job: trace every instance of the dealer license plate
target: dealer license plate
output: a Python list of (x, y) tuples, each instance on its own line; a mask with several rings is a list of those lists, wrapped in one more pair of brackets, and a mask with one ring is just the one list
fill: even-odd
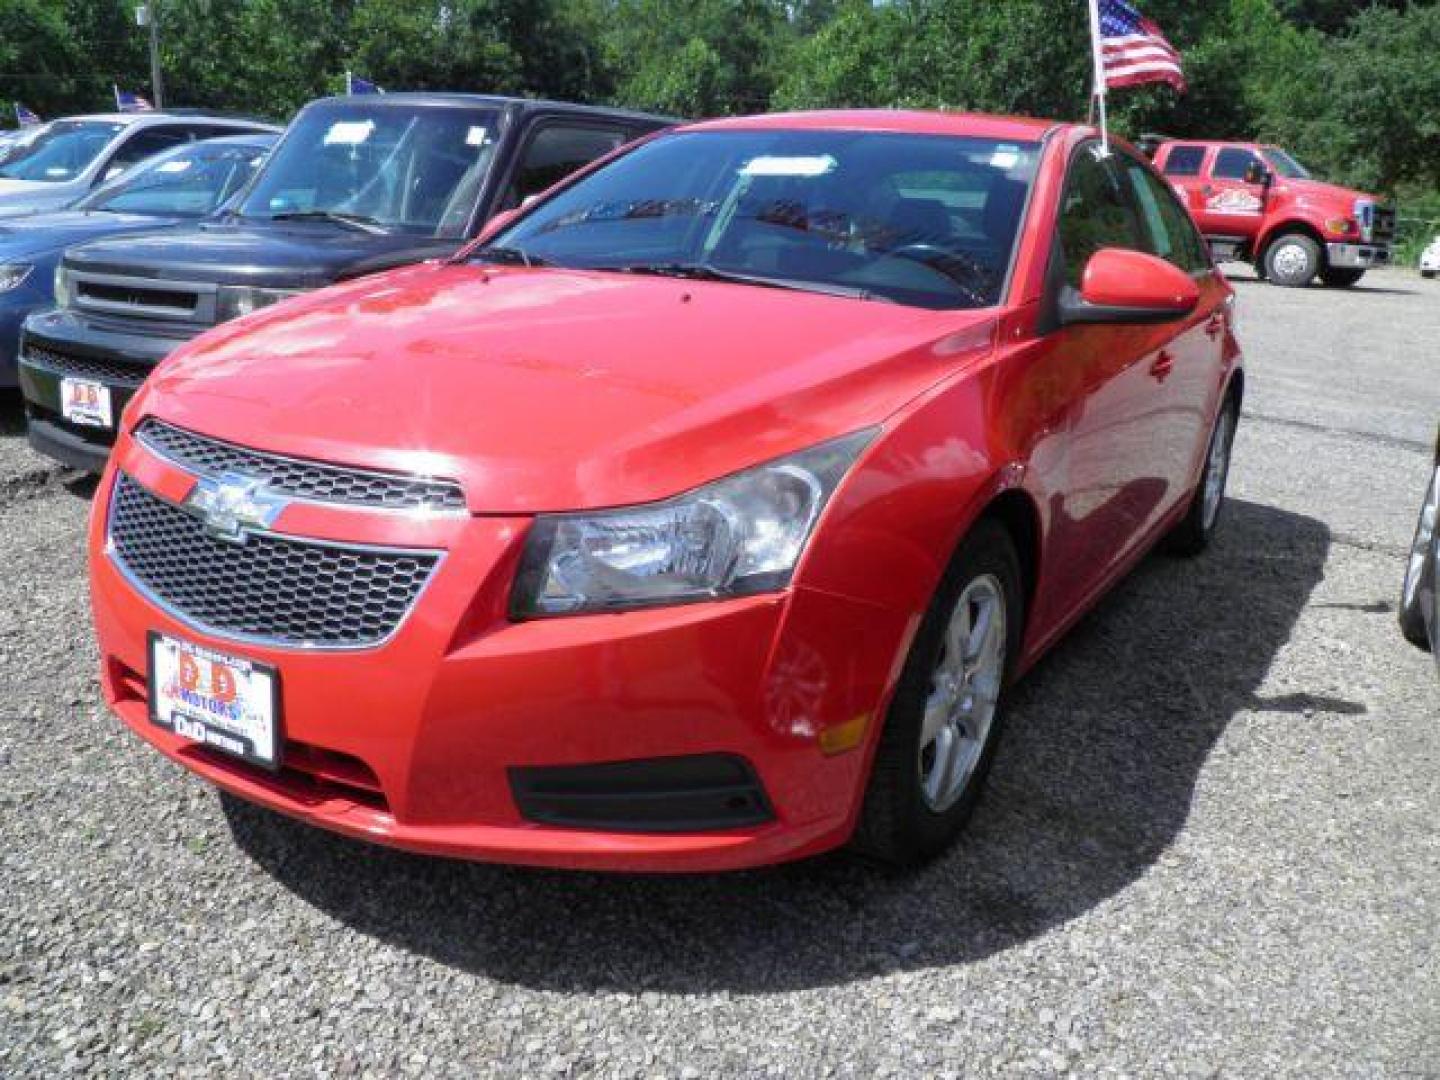
[(153, 631), (149, 639), (150, 718), (154, 723), (182, 737), (271, 770), (279, 769), (278, 676), (275, 667), (211, 650)]
[(60, 384), (62, 417), (73, 424), (110, 429), (114, 427), (111, 394), (110, 389), (104, 384), (88, 380), (63, 377)]

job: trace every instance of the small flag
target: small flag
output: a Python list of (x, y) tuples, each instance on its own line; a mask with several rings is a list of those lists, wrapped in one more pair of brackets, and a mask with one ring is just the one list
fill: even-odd
[(18, 126), (24, 128), (37, 126), (42, 123), (41, 117), (20, 103), (16, 101), (13, 106)]
[(347, 71), (346, 76), (346, 94), (351, 95), (383, 94), (384, 90), (374, 83), (370, 82)]
[(147, 99), (135, 93), (121, 90), (115, 85), (114, 90), (117, 112), (144, 112), (153, 111), (153, 107)]
[(1179, 53), (1170, 44), (1157, 24), (1145, 17), (1127, 0), (1099, 0), (1099, 34), (1105, 84), (1107, 88), (1118, 88), (1162, 81), (1183, 94), (1187, 89)]

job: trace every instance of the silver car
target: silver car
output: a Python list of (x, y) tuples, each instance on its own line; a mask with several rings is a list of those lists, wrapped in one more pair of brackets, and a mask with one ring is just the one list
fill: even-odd
[(0, 163), (0, 218), (62, 208), (145, 158), (193, 140), (281, 129), (264, 123), (213, 116), (150, 112), (83, 115), (52, 122), (25, 146), (6, 155)]

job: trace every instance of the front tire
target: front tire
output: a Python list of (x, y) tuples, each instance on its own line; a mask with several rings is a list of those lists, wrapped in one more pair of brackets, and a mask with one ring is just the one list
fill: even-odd
[(1321, 280), (1326, 287), (1343, 288), (1352, 287), (1362, 279), (1365, 273), (1364, 268), (1343, 268), (1325, 267), (1320, 272)]
[(1239, 405), (1237, 396), (1231, 392), (1227, 397), (1217, 417), (1207, 446), (1205, 462), (1200, 481), (1193, 495), (1185, 516), (1166, 538), (1165, 548), (1175, 554), (1190, 557), (1198, 555), (1207, 548), (1217, 528), (1223, 507), (1235, 433), (1238, 425)]
[(1433, 471), (1419, 515), (1406, 570), (1398, 612), (1398, 620), (1401, 631), (1406, 640), (1420, 648), (1429, 650), (1433, 647), (1425, 616), (1426, 607), (1431, 601), (1436, 584), (1434, 577), (1435, 567), (1432, 557), (1434, 532), (1440, 511), (1440, 465)]
[(1291, 232), (1275, 238), (1267, 247), (1262, 259), (1267, 279), (1275, 284), (1287, 287), (1305, 287), (1311, 284), (1322, 268), (1321, 250), (1317, 242), (1303, 233)]
[(882, 731), (852, 847), (863, 853), (895, 865), (913, 865), (934, 857), (953, 843), (974, 811), (991, 764), (1002, 725), (1005, 698), (1022, 639), (1024, 604), (1019, 560), (1008, 532), (994, 520), (982, 520), (960, 545), (916, 634)]

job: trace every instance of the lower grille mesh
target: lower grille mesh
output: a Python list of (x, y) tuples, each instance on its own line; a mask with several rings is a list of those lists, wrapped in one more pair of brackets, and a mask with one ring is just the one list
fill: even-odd
[(213, 537), (198, 517), (149, 493), (126, 473), (118, 474), (110, 509), (109, 531), (116, 561), (160, 602), (203, 629), (285, 645), (351, 648), (377, 644), (393, 633), (413, 605), (438, 562), (438, 554), (308, 542), (272, 534), (249, 533), (242, 544)]
[(130, 386), (138, 386), (148, 374), (147, 368), (117, 360), (84, 356), (28, 345), (23, 356), (28, 363), (62, 375), (84, 378)]

